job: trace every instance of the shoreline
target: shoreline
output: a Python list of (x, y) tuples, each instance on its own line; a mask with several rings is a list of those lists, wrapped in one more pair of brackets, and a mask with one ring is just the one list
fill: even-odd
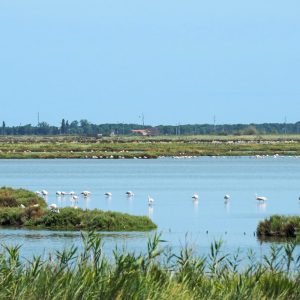
[(276, 155), (283, 156), (300, 156), (300, 135), (277, 135), (255, 136), (212, 136), (160, 136), (146, 137), (124, 136), (98, 138), (94, 137), (68, 136), (0, 136), (0, 159), (111, 159), (156, 159), (162, 157), (187, 158), (192, 157), (215, 156), (272, 156)]

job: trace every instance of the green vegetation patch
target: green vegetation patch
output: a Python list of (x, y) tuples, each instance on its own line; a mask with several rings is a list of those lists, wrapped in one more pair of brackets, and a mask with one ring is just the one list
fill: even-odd
[(300, 216), (288, 216), (274, 215), (264, 220), (259, 223), (257, 229), (257, 235), (259, 236), (272, 237), (296, 237), (298, 234), (300, 227)]
[(78, 230), (81, 229), (92, 229), (104, 231), (142, 231), (154, 229), (156, 226), (147, 216), (136, 216), (110, 211), (106, 212), (99, 210), (85, 210), (68, 207), (59, 209), (59, 212), (52, 211), (47, 208), (47, 204), (44, 199), (36, 195), (32, 192), (22, 189), (14, 189), (4, 187), (0, 189), (0, 226), (23, 226), (39, 228), (62, 229)]
[(93, 229), (105, 231), (117, 231), (148, 230), (155, 229), (156, 225), (146, 216), (134, 216), (122, 213), (108, 211), (106, 212), (99, 210), (85, 210), (68, 207), (60, 209), (58, 214), (47, 210), (41, 217), (28, 220), (24, 225), (45, 228), (64, 229)]
[(29, 207), (34, 205), (38, 205), (41, 207), (47, 207), (47, 205), (44, 199), (40, 197), (33, 192), (23, 189), (15, 189), (7, 187), (4, 187), (0, 188), (0, 208), (7, 207), (19, 207), (22, 205), (26, 206), (24, 207)]
[(265, 136), (201, 136), (166, 136), (144, 137), (121, 137), (103, 138), (99, 139), (95, 138), (84, 138), (77, 136), (55, 137), (0, 137), (0, 159), (33, 159), (38, 158), (43, 159), (66, 158), (75, 159), (84, 158), (102, 159), (143, 158), (156, 158), (162, 156), (225, 156), (272, 155), (276, 154), (283, 155), (300, 155), (300, 136), (279, 135)]

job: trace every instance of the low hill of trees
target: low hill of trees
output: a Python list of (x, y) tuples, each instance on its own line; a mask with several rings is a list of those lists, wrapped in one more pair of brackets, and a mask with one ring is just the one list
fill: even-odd
[(269, 134), (296, 134), (300, 133), (300, 121), (296, 123), (274, 123), (252, 124), (225, 124), (221, 125), (203, 124), (170, 125), (149, 126), (136, 124), (110, 123), (112, 124), (94, 124), (86, 120), (74, 121), (68, 122), (70, 121), (62, 119), (60, 126), (54, 126), (44, 122), (42, 122), (35, 126), (30, 124), (15, 126), (7, 126), (4, 120), (0, 131), (1, 135), (78, 135), (93, 136), (101, 134), (101, 135), (106, 136), (114, 134), (117, 135), (128, 135), (132, 134), (131, 130), (142, 129), (151, 129), (155, 134), (166, 135), (202, 135), (206, 134), (229, 135), (246, 135)]

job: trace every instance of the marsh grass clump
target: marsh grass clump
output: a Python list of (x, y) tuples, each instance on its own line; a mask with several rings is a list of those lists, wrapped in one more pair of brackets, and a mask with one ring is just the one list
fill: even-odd
[(139, 231), (155, 229), (156, 225), (146, 216), (134, 216), (122, 213), (108, 211), (106, 212), (97, 209), (91, 210), (74, 209), (70, 207), (61, 208), (59, 213), (54, 213), (48, 210), (38, 218), (31, 219), (27, 221), (26, 226), (38, 227), (56, 229), (94, 229), (106, 231), (128, 231), (137, 230)]
[(300, 227), (300, 217), (298, 216), (288, 216), (274, 215), (270, 217), (269, 218), (262, 221), (258, 224), (257, 231), (258, 236), (267, 237), (296, 237), (298, 234)]
[(5, 187), (0, 189), (0, 226), (15, 226), (22, 227), (22, 226), (38, 228), (61, 229), (67, 230), (92, 229), (107, 231), (145, 231), (155, 229), (156, 225), (146, 216), (134, 216), (122, 213), (107, 211), (107, 212), (95, 209), (89, 210), (76, 209), (69, 207), (59, 209), (59, 214), (48, 209), (46, 201), (32, 192), (22, 189), (14, 189)]
[(33, 192), (23, 189), (15, 189), (8, 187), (1, 187), (0, 190), (0, 208), (5, 207), (17, 207), (23, 205), (26, 207), (31, 206), (37, 204), (41, 207), (46, 207), (47, 205), (44, 199), (40, 197)]
[(289, 243), (282, 246), (272, 246), (268, 254), (258, 259), (251, 250), (245, 255), (238, 251), (234, 253), (225, 253), (222, 248), (222, 242), (217, 241), (211, 244), (210, 254), (199, 257), (194, 254), (194, 250), (185, 245), (176, 253), (171, 249), (163, 246), (160, 234), (154, 234), (149, 240), (145, 251), (140, 252), (115, 249), (109, 257), (104, 256), (102, 239), (94, 232), (82, 233), (83, 251), (74, 246), (54, 253), (47, 258), (36, 256), (28, 260), (21, 259), (19, 246), (10, 246), (2, 245), (0, 252), (0, 299), (7, 299), (136, 299), (173, 299), (177, 300), (204, 299), (300, 299), (300, 257), (297, 253), (295, 244)]

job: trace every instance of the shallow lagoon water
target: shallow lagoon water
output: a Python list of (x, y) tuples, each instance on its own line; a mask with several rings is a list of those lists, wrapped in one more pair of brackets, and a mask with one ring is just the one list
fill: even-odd
[[(250, 248), (261, 254), (269, 246), (259, 242), (254, 234), (258, 222), (268, 216), (274, 214), (300, 214), (300, 205), (298, 199), (300, 192), (299, 184), (300, 176), (300, 158), (289, 157), (257, 159), (251, 157), (225, 157), (221, 158), (202, 157), (189, 159), (174, 159), (170, 158), (135, 160), (69, 160), (65, 159), (47, 160), (0, 160), (0, 185), (25, 188), (33, 191), (45, 189), (49, 191), (48, 204), (55, 203), (59, 206), (72, 206), (69, 196), (57, 198), (55, 194), (56, 190), (81, 192), (88, 189), (93, 193), (89, 199), (80, 198), (77, 205), (83, 208), (112, 210), (139, 215), (149, 215), (158, 226), (158, 230), (171, 247), (178, 248), (187, 241), (200, 253), (208, 252), (210, 243), (215, 239), (224, 239), (224, 248), (231, 253), (239, 248), (246, 250)], [(1, 242), (12, 244), (22, 244), (22, 255), (28, 257), (34, 254), (44, 254), (75, 244), (80, 245), (80, 232), (58, 232), (43, 230), (8, 229), (2, 228), (0, 232)], [(108, 252), (116, 246), (125, 246), (129, 249), (141, 250), (145, 248), (149, 233), (103, 233), (104, 248)], [(266, 196), (270, 199), (262, 205), (255, 200), (255, 193)], [(154, 206), (149, 208), (147, 202), (148, 194), (156, 200)], [(129, 199), (124, 193), (131, 189), (136, 195)], [(224, 204), (224, 194), (229, 194), (231, 198), (228, 204)], [(195, 193), (199, 194), (199, 202), (194, 202), (191, 197)], [(108, 191), (114, 195), (107, 199), (103, 194)]]

